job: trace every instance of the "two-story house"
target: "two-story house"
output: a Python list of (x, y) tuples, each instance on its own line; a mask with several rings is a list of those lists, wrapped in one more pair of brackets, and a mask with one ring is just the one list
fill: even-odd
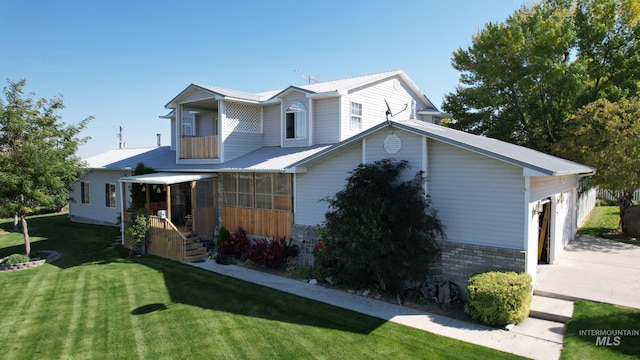
[[(436, 108), (402, 70), (299, 86), (261, 93), (251, 93), (192, 84), (166, 104), (169, 113), (161, 117), (171, 125), (171, 146), (140, 150), (132, 155), (118, 149), (89, 161), (91, 170), (71, 194), (76, 200), (85, 198), (86, 189), (98, 188), (96, 207), (109, 207), (110, 212), (101, 212), (106, 218), (88, 219), (93, 202), (78, 201), (70, 205), (70, 217), (78, 221), (95, 221), (115, 224), (118, 213), (125, 214), (130, 203), (129, 190), (137, 187), (145, 192), (147, 210), (166, 218), (155, 225), (178, 233), (186, 231), (210, 238), (215, 228), (223, 226), (233, 231), (241, 225), (249, 234), (268, 237), (285, 236), (301, 244), (316, 241), (314, 229), (322, 223), (328, 204), (321, 200), (343, 189), (348, 172), (362, 164), (385, 158), (408, 159), (411, 169), (407, 179), (420, 170), (424, 172), (424, 187), (446, 228), (447, 238), (441, 241), (443, 276), (462, 284), (472, 272), (488, 269), (505, 269), (528, 272), (535, 278), (537, 262), (552, 262), (575, 235), (577, 224), (576, 208), (578, 180), (593, 173), (591, 168), (519, 146), (454, 130), (437, 125), (446, 115)], [(159, 172), (131, 177), (131, 169), (141, 162)]]

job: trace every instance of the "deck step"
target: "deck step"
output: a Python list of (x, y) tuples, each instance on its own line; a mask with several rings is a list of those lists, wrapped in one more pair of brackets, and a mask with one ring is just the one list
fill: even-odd
[(205, 245), (201, 242), (197, 242), (195, 243), (186, 243), (185, 246), (186, 251), (197, 249), (198, 249), (204, 246)]
[(204, 252), (206, 253), (195, 255), (189, 256), (185, 256), (184, 261), (187, 262), (195, 262), (204, 260), (208, 257), (208, 253)]
[(189, 238), (186, 238), (185, 243), (186, 244), (202, 243), (201, 242), (201, 240), (197, 237), (193, 237)]
[(207, 248), (203, 246), (193, 249), (186, 250), (186, 256), (193, 256), (205, 253), (207, 253)]

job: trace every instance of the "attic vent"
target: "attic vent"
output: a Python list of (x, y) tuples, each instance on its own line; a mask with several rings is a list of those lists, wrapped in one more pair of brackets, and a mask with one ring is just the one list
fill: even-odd
[(401, 140), (397, 135), (393, 134), (388, 136), (387, 136), (385, 140), (384, 141), (384, 147), (385, 151), (389, 154), (396, 154), (401, 148)]
[(226, 118), (224, 124), (224, 130), (228, 133), (234, 132), (251, 133), (262, 133), (262, 112), (260, 107), (256, 106), (230, 102), (226, 102)]

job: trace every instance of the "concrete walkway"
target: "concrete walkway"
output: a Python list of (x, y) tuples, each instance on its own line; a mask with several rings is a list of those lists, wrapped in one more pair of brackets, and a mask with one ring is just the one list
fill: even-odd
[(535, 287), (534, 294), (549, 297), (572, 300), (582, 299), (636, 308), (640, 308), (640, 246), (632, 245), (585, 235), (580, 235), (577, 239), (571, 242), (553, 265), (539, 265), (538, 278)]
[(332, 289), (298, 280), (286, 278), (234, 265), (220, 265), (207, 258), (206, 262), (190, 263), (190, 265), (235, 278), (347, 309), (440, 335), (526, 357), (537, 359), (558, 359), (561, 353), (564, 330), (564, 324), (558, 322), (529, 318), (509, 331), (489, 327), (479, 324), (462, 321), (435, 314), (428, 313), (351, 293)]

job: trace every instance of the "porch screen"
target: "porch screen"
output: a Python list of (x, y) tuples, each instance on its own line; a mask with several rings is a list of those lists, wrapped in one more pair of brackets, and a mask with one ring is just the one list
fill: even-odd
[(292, 206), (291, 195), (291, 178), (290, 174), (273, 173), (226, 173), (222, 175), (223, 181), (223, 191), (224, 205), (234, 207), (252, 207), (260, 209), (291, 211)]

